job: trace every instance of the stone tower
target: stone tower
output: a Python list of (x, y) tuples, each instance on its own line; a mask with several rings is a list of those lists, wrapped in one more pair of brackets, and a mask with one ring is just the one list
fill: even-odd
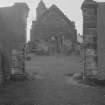
[(97, 58), (97, 3), (95, 1), (91, 0), (85, 0), (83, 3), (81, 8), (83, 12), (83, 33), (84, 49), (84, 72), (85, 76), (89, 77), (93, 76), (92, 77), (96, 75), (98, 70), (97, 63), (98, 63)]
[(41, 0), (37, 8), (36, 9), (36, 19), (38, 20), (47, 10), (47, 9), (44, 2), (42, 1), (44, 0)]

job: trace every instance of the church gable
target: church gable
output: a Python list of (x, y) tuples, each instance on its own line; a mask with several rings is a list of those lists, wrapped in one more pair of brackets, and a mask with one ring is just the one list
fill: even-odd
[(75, 27), (73, 23), (73, 22), (70, 21), (60, 10), (61, 9), (59, 9), (54, 5), (50, 7), (48, 11), (44, 14), (40, 20), (45, 26), (51, 26), (57, 28), (61, 27), (64, 28), (64, 27), (69, 28), (69, 31), (74, 31)]
[(44, 39), (48, 38), (52, 36), (65, 36), (68, 40), (68, 38), (76, 42), (77, 40), (77, 31), (76, 31), (74, 22), (73, 22), (66, 17), (63, 13), (56, 5), (52, 5), (49, 9), (47, 9), (45, 13), (41, 16), (37, 20), (33, 22), (32, 27), (31, 34), (31, 38), (32, 40), (37, 39), (41, 39), (39, 38), (43, 39), (44, 37)]
[(48, 24), (49, 25), (55, 25), (55, 24), (59, 26), (64, 25), (65, 24), (65, 20), (61, 17), (59, 16), (58, 11), (58, 9), (57, 11), (55, 7), (52, 7), (48, 10), (50, 11), (46, 11), (48, 12), (42, 17), (42, 22), (46, 24), (44, 25)]
[(34, 23), (32, 27), (32, 33), (36, 33), (36, 35), (34, 37), (37, 35), (39, 36), (37, 37), (44, 38), (48, 38), (49, 36), (56, 35), (54, 36), (58, 35), (62, 35), (60, 34), (67, 36), (69, 38), (75, 39), (76, 41), (76, 33), (75, 26), (72, 21), (69, 20), (60, 10), (61, 9), (59, 9), (54, 5), (50, 7), (49, 10), (46, 11), (43, 15), (44, 16), (42, 16), (35, 22)]
[[(73, 22), (66, 17), (59, 8), (58, 8), (54, 5), (53, 5), (39, 18), (37, 18), (37, 20), (33, 22), (32, 28), (31, 31), (31, 40), (34, 44), (38, 39), (40, 45), (46, 45), (49, 50), (49, 52), (52, 52), (52, 48), (55, 52), (62, 52), (66, 53), (65, 51), (69, 52), (74, 49), (74, 46), (77, 42), (77, 32), (75, 28), (74, 22)], [(47, 42), (47, 46), (46, 44)], [(43, 42), (45, 43), (42, 43)]]

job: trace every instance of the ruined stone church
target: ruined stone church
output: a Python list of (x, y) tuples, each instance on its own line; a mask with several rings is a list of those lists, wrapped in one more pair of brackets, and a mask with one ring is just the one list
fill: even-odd
[(75, 47), (77, 43), (77, 31), (75, 27), (75, 23), (67, 18), (61, 10), (55, 5), (53, 5), (49, 8), (46, 7), (44, 2), (41, 0), (36, 9), (36, 21), (33, 21), (32, 25), (31, 34), (31, 39), (32, 43), (34, 43), (36, 49), (38, 50), (42, 50), (47, 51), (51, 53), (67, 53), (71, 52), (75, 50)]

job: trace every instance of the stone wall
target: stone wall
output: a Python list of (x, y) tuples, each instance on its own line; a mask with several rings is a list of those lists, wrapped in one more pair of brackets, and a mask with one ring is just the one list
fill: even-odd
[(84, 48), (84, 60), (85, 74), (86, 76), (90, 76), (95, 77), (101, 80), (105, 80), (105, 43), (104, 45), (105, 41), (105, 3), (97, 2), (96, 2), (92, 0), (85, 0), (82, 6), (83, 16), (83, 33), (84, 37), (83, 39), (84, 43), (83, 43), (85, 47)]
[(97, 3), (95, 1), (91, 0), (85, 0), (83, 4), (82, 3), (83, 18), (83, 36), (84, 52), (84, 59), (85, 75), (86, 77), (90, 76), (94, 77), (92, 76), (96, 76), (97, 71), (98, 73), (97, 69), (98, 71), (98, 67), (97, 63), (98, 63), (96, 59), (97, 59)]
[(23, 3), (21, 4), (22, 3), (17, 3), (11, 7), (6, 7), (0, 8), (0, 47), (2, 51), (2, 56), (0, 57), (2, 57), (1, 61), (2, 69), (1, 69), (3, 72), (3, 79), (6, 80), (10, 79), (11, 71), (10, 69), (11, 65), (11, 61), (12, 49), (16, 49), (18, 48), (18, 44), (22, 42), (23, 43), (27, 42), (26, 41), (26, 18), (28, 14), (28, 10), (29, 10), (27, 5)]
[(104, 3), (100, 4), (99, 4), (98, 8), (97, 21), (97, 31), (98, 39), (97, 37), (98, 41), (98, 49), (97, 53), (98, 57), (98, 67), (99, 71), (98, 76), (97, 74), (98, 79), (102, 79), (103, 80), (104, 79), (105, 81), (105, 3), (103, 4)]
[(3, 81), (3, 74), (2, 69), (3, 71), (2, 67), (1, 63), (2, 65), (2, 61), (1, 58), (2, 60), (1, 55), (1, 51), (0, 54), (0, 85)]
[(18, 42), (17, 43), (20, 41), (22, 42), (24, 41), (25, 43), (26, 39), (26, 30), (27, 18), (29, 10), (29, 9), (26, 3), (15, 3), (14, 5), (10, 7), (6, 7), (0, 8), (0, 13), (3, 19), (2, 21), (3, 21), (5, 25), (8, 30), (9, 31), (13, 34), (16, 42), (14, 43)]

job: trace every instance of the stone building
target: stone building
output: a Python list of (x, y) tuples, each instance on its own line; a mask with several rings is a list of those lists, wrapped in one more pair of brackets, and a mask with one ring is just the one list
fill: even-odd
[(31, 41), (36, 44), (36, 49), (40, 50), (42, 49), (49, 52), (50, 53), (66, 53), (74, 50), (75, 48), (76, 43), (77, 45), (77, 31), (75, 27), (75, 23), (67, 18), (59, 8), (55, 5), (53, 5), (49, 8), (47, 8), (42, 0), (41, 0), (36, 10), (36, 21), (33, 21), (31, 32)]
[(10, 78), (11, 72), (11, 70), (9, 69), (11, 66), (11, 58), (12, 50), (14, 49), (18, 49), (18, 45), (21, 43), (24, 43), (25, 45), (26, 39), (26, 23), (27, 25), (26, 21), (28, 14), (29, 9), (27, 5), (24, 3), (15, 3), (14, 5), (10, 7), (6, 7), (0, 8), (0, 62), (1, 60), (0, 65), (1, 65), (0, 68), (1, 68), (0, 71), (0, 79), (2, 83), (2, 80), (6, 80)]
[(105, 41), (105, 11), (104, 13), (105, 9), (105, 3), (102, 3), (91, 0), (85, 0), (82, 5), (83, 17), (83, 35), (84, 51), (84, 70), (85, 76), (95, 77), (99, 79), (105, 79), (105, 43), (104, 45)]

